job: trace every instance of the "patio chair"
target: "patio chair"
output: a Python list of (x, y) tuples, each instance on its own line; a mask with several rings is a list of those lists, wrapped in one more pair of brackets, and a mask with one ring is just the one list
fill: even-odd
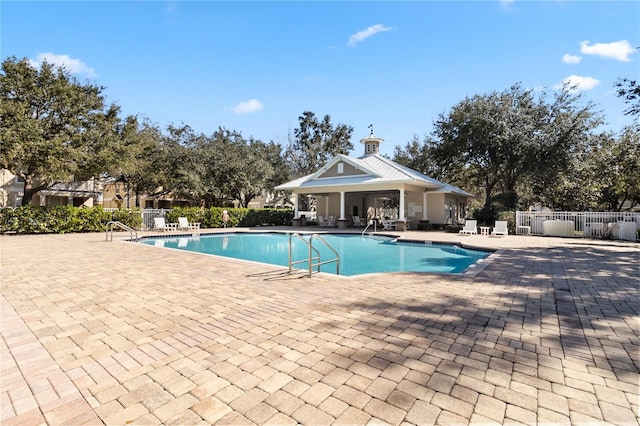
[(323, 217), (324, 216), (318, 215), (317, 218), (317, 222), (318, 226), (322, 227), (326, 227), (327, 225), (327, 223)]
[(395, 221), (387, 219), (381, 219), (381, 222), (383, 226), (383, 230), (394, 230), (396, 229), (396, 225)]
[(335, 216), (329, 216), (326, 222), (326, 225), (324, 226), (330, 227), (334, 227), (336, 226), (335, 221)]
[(366, 225), (362, 222), (360, 217), (358, 216), (354, 216), (352, 217), (353, 221), (353, 225), (356, 227), (362, 227)]
[(199, 230), (200, 228), (200, 222), (189, 222), (187, 218), (185, 217), (179, 217), (178, 220), (178, 229), (181, 230)]
[(171, 223), (167, 224), (164, 218), (162, 217), (158, 217), (154, 218), (154, 229), (157, 229), (163, 231), (172, 231), (177, 229), (177, 224)]
[(493, 232), (492, 230), (491, 236), (508, 236), (507, 221), (496, 221), (494, 227)]
[(459, 234), (464, 235), (477, 235), (477, 220), (466, 220), (465, 223), (464, 227), (459, 232)]

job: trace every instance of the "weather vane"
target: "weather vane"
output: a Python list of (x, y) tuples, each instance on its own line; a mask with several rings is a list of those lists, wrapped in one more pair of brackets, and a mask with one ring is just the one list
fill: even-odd
[(373, 124), (368, 125), (368, 129), (369, 127), (371, 131), (371, 135), (373, 135)]

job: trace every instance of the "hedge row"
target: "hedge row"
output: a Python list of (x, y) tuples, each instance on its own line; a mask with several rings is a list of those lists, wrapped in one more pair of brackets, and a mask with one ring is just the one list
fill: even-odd
[(130, 210), (124, 209), (113, 211), (106, 211), (101, 207), (45, 206), (23, 206), (19, 207), (0, 209), (0, 233), (36, 234), (41, 233), (56, 233), (61, 234), (73, 232), (100, 232), (105, 231), (106, 224), (113, 220), (119, 221), (132, 228), (139, 229), (142, 225), (142, 219), (141, 210), (137, 209)]
[(229, 227), (234, 227), (238, 226), (243, 227), (290, 225), (293, 217), (293, 211), (289, 209), (258, 209), (236, 208), (225, 208), (215, 207), (204, 209), (196, 207), (176, 207), (166, 213), (166, 220), (169, 222), (177, 222), (179, 217), (187, 217), (190, 222), (200, 222), (202, 228), (220, 228), (224, 227), (223, 214), (226, 210), (230, 218), (225, 226)]
[[(0, 209), (0, 233), (36, 234), (42, 233), (99, 232), (105, 231), (107, 223), (112, 220), (119, 221), (128, 226), (135, 229), (142, 229), (142, 209), (121, 209), (113, 211), (106, 211), (101, 207), (43, 206), (22, 206), (24, 207), (6, 208)], [(225, 226), (222, 218), (224, 209), (228, 211), (229, 217), (226, 227), (247, 226), (290, 225), (293, 215), (293, 211), (276, 209), (214, 208), (204, 209), (193, 207), (187, 208), (175, 208), (167, 212), (166, 216), (167, 222), (177, 222), (178, 217), (185, 216), (192, 222), (200, 222), (202, 228), (218, 228)]]

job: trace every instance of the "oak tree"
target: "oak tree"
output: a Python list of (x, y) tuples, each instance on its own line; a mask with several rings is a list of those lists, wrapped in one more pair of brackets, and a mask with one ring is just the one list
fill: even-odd
[(102, 94), (104, 88), (91, 83), (80, 83), (64, 67), (56, 68), (45, 61), (39, 69), (32, 66), (27, 58), (20, 60), (11, 56), (3, 61), (0, 76), (0, 166), (24, 180), (25, 185), (22, 205), (29, 204), (33, 195), (58, 183), (85, 180), (107, 172), (113, 157), (113, 148), (117, 141), (115, 131), (120, 121), (118, 115), (119, 109), (115, 104), (107, 105)]

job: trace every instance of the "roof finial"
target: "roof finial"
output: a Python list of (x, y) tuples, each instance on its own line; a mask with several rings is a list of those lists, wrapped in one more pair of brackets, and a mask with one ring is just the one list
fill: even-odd
[(370, 128), (371, 134), (372, 136), (373, 134), (373, 124), (371, 124), (367, 127)]

